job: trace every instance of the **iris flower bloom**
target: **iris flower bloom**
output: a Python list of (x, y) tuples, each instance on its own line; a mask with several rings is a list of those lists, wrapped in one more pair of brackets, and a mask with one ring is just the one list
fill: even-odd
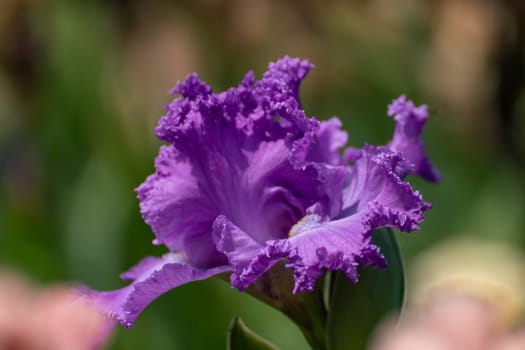
[(161, 257), (147, 257), (120, 277), (133, 282), (122, 289), (105, 292), (89, 291), (89, 296), (112, 317), (127, 327), (131, 326), (141, 311), (158, 296), (183, 284), (228, 272), (232, 286), (244, 291), (280, 260), (284, 260), (294, 276), (293, 293), (313, 290), (317, 279), (328, 270), (341, 270), (353, 283), (358, 281), (357, 266), (385, 267), (386, 262), (378, 247), (371, 242), (373, 230), (383, 227), (392, 227), (406, 232), (417, 230), (425, 212), (432, 207), (402, 179), (412, 172), (434, 182), (440, 177), (426, 157), (420, 136), (428, 115), (426, 106), (416, 107), (402, 95), (390, 105), (388, 112), (397, 121), (392, 141), (385, 146), (344, 149), (347, 139), (338, 118), (320, 121), (306, 115), (299, 102), (299, 85), (312, 66), (307, 60), (285, 57), (272, 64), (260, 80), (255, 82), (253, 72), (249, 72), (237, 87), (217, 94), (194, 73), (170, 92), (179, 95), (168, 107), (154, 132), (168, 144), (161, 148), (155, 163), (155, 170), (137, 190), (142, 216), (155, 235), (154, 244), (166, 246), (169, 252)]

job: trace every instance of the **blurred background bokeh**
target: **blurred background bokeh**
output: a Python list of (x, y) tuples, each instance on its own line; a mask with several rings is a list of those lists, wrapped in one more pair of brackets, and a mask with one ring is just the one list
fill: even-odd
[[(249, 68), (260, 76), (269, 62), (286, 55), (308, 58), (315, 66), (302, 86), (301, 95), (307, 114), (323, 119), (336, 115), (342, 118), (352, 145), (385, 144), (393, 130), (393, 121), (386, 117), (386, 105), (402, 92), (419, 104), (428, 103), (431, 113), (425, 136), (427, 151), (443, 176), (443, 182), (433, 186), (411, 178), (412, 182), (433, 205), (420, 232), (399, 236), (408, 268), (415, 263), (415, 257), (441, 240), (463, 234), (511, 245), (523, 255), (525, 246), (525, 3), (521, 0), (362, 0), (358, 1), (250, 0), (152, 0), (71, 1), (61, 0), (0, 0), (0, 265), (17, 270), (42, 284), (65, 281), (85, 283), (97, 289), (113, 289), (123, 285), (117, 276), (147, 254), (163, 254), (163, 248), (151, 246), (152, 232), (142, 221), (133, 189), (153, 171), (153, 160), (160, 144), (152, 131), (170, 98), (167, 91), (194, 70), (217, 91), (237, 84)], [(284, 349), (300, 349), (306, 346), (297, 329), (280, 314), (216, 279), (182, 286), (155, 301), (129, 330), (118, 327), (108, 349), (219, 349), (225, 347), (225, 333), (233, 314), (241, 315), (249, 326)]]

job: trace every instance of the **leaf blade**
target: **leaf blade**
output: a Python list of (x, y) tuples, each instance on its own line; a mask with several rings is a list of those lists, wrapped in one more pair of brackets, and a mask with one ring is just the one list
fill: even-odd
[(342, 272), (335, 272), (333, 288), (331, 292), (330, 309), (328, 314), (326, 334), (329, 350), (357, 350), (366, 349), (371, 336), (378, 323), (388, 315), (400, 311), (404, 303), (405, 293), (405, 276), (401, 254), (397, 240), (392, 230), (388, 228), (374, 231), (374, 243), (379, 246), (388, 263), (387, 268), (381, 269), (367, 268), (361, 271), (360, 279), (357, 284), (352, 284)]
[(279, 350), (277, 347), (265, 339), (261, 337), (247, 327), (239, 316), (234, 316), (230, 324), (227, 337), (227, 350)]

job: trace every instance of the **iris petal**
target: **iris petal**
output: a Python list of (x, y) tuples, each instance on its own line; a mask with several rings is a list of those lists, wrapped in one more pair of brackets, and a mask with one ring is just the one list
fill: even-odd
[(134, 280), (131, 284), (121, 289), (105, 292), (94, 291), (86, 288), (82, 292), (88, 299), (111, 317), (127, 327), (131, 326), (139, 314), (144, 308), (161, 295), (174, 288), (193, 281), (203, 280), (215, 275), (228, 271), (230, 267), (226, 265), (205, 269), (197, 268), (187, 263), (181, 254), (170, 253), (160, 258), (148, 257), (144, 259), (127, 273), (122, 276), (126, 278), (133, 278)]
[(438, 170), (432, 164), (426, 155), (423, 142), (421, 136), (424, 126), (428, 118), (428, 113), (427, 106), (423, 105), (416, 107), (413, 102), (408, 100), (406, 96), (402, 95), (391, 103), (388, 108), (388, 115), (393, 117), (396, 122), (396, 126), (392, 140), (389, 144), (388, 147), (395, 151), (403, 153), (407, 160), (411, 162), (415, 167), (414, 173), (431, 182), (435, 182), (439, 181), (441, 177)]

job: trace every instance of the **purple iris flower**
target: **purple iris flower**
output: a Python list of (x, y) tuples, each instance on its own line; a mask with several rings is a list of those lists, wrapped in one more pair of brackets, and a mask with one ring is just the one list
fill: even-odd
[(158, 296), (180, 285), (231, 271), (231, 285), (241, 290), (247, 288), (279, 261), (284, 259), (294, 275), (294, 293), (313, 290), (317, 279), (327, 270), (341, 270), (353, 283), (358, 281), (357, 266), (385, 267), (386, 263), (378, 247), (372, 243), (372, 231), (382, 227), (393, 227), (403, 231), (417, 230), (424, 218), (422, 213), (432, 207), (402, 179), (412, 172), (434, 182), (440, 177), (426, 157), (420, 136), (428, 114), (425, 106), (416, 107), (402, 95), (389, 106), (389, 113), (397, 123), (393, 139), (388, 145), (379, 147), (366, 145), (361, 149), (344, 149), (347, 139), (338, 118), (320, 121), (306, 115), (299, 102), (299, 85), (312, 66), (308, 61), (286, 57), (271, 64), (261, 80), (255, 81), (252, 71), (248, 73), (237, 87), (217, 94), (194, 73), (173, 89), (172, 93), (180, 95), (168, 106), (155, 131), (158, 137), (168, 143), (161, 148), (155, 163), (155, 170), (137, 190), (142, 216), (155, 234), (154, 244), (165, 245), (170, 252), (161, 257), (148, 257), (120, 277), (133, 282), (122, 289), (106, 292), (88, 291), (89, 297), (114, 318), (127, 327), (131, 326), (140, 312)]

